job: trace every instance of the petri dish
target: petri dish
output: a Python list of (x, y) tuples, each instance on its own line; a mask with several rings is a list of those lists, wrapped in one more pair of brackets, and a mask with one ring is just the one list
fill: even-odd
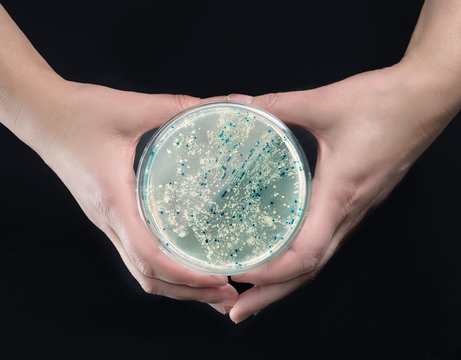
[(138, 166), (136, 186), (138, 208), (142, 219), (151, 237), (165, 253), (188, 268), (216, 275), (233, 275), (251, 271), (273, 259), (289, 247), (306, 218), (309, 206), (311, 189), (311, 178), (309, 166), (303, 150), (290, 130), (275, 116), (262, 109), (248, 104), (228, 100), (205, 102), (182, 111), (159, 128), (145, 147)]

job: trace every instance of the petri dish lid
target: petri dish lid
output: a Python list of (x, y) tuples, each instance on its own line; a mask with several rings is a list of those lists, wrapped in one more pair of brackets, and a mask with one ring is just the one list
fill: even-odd
[(311, 174), (306, 157), (296, 138), (286, 126), (272, 114), (255, 106), (234, 101), (210, 101), (188, 108), (175, 116), (158, 129), (145, 147), (138, 166), (136, 185), (138, 208), (142, 219), (151, 237), (166, 254), (186, 267), (210, 274), (223, 275), (233, 275), (250, 271), (270, 261), (285, 251), (295, 238), (308, 213), (311, 191)]

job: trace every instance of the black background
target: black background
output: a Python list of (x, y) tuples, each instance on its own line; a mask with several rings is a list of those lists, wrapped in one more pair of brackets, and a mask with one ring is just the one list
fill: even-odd
[[(5, 128), (0, 126), (0, 305), (1, 349), (24, 353), (60, 352), (63, 359), (75, 354), (87, 355), (115, 353), (132, 357), (142, 354), (154, 358), (178, 358), (182, 355), (240, 359), (245, 358), (301, 357), (312, 359), (461, 359), (461, 239), (458, 233), (461, 171), (459, 148), (460, 123), (456, 118), (418, 161), (386, 201), (370, 215), (321, 272), (315, 281), (238, 325), (203, 304), (177, 301), (145, 294), (131, 276), (108, 239), (87, 219), (63, 184), (38, 156)], [(391, 65), (399, 61), (404, 52), (423, 1), (319, 1), (263, 3), (143, 1), (30, 1), (10, 0), (1, 2), (36, 48), (57, 72), (67, 79), (150, 93), (183, 93), (204, 97), (238, 92), (251, 94), (313, 88), (365, 71)]]

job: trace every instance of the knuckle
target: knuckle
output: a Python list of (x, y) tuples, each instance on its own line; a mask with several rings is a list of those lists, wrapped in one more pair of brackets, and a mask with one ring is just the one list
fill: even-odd
[(109, 224), (113, 224), (114, 216), (114, 207), (115, 201), (112, 195), (111, 195), (106, 192), (98, 190), (93, 192), (93, 198), (92, 200), (95, 211), (98, 217), (102, 219)]
[(136, 267), (141, 274), (145, 277), (151, 278), (155, 277), (155, 273), (153, 268), (152, 265), (149, 264), (143, 261), (137, 261), (136, 263)]
[(352, 211), (359, 205), (361, 200), (363, 197), (359, 190), (359, 186), (357, 182), (353, 180), (346, 181), (342, 180), (344, 181), (338, 183), (334, 189), (332, 195), (336, 205), (338, 222), (339, 223)]
[(317, 268), (320, 261), (320, 254), (318, 255), (314, 255), (309, 254), (302, 256), (301, 260), (302, 268), (302, 272), (305, 274), (315, 274)]
[(162, 295), (160, 289), (155, 282), (149, 279), (148, 279), (145, 278), (140, 281), (140, 284), (142, 288), (146, 293), (156, 295)]
[(265, 109), (271, 112), (275, 107), (277, 103), (278, 103), (281, 101), (282, 93), (278, 92), (274, 93), (270, 93), (265, 95), (264, 98), (263, 104), (262, 104)]
[(174, 105), (177, 112), (181, 111), (193, 105), (194, 104), (193, 97), (186, 95), (175, 95), (173, 99), (174, 99)]
[(317, 276), (320, 271), (320, 270), (318, 267), (317, 269), (313, 271), (309, 274), (309, 278), (307, 279), (307, 283), (310, 283), (316, 280), (317, 278)]

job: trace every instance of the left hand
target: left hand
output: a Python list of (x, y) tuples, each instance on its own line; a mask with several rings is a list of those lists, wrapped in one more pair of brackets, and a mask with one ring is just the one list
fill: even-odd
[(417, 158), (441, 132), (458, 110), (458, 105), (453, 102), (454, 97), (432, 85), (431, 75), (418, 70), (417, 65), (406, 60), (392, 67), (360, 74), (339, 82), (313, 90), (263, 95), (252, 98), (244, 95), (232, 95), (231, 99), (249, 102), (272, 113), (288, 124), (302, 127), (312, 132), (318, 140), (318, 159), (312, 186), (311, 206), (305, 223), (291, 247), (277, 259), (261, 268), (249, 273), (232, 277), (234, 281), (255, 284), (252, 288), (241, 294), (230, 312), (231, 320), (239, 322), (292, 292), (313, 278), (333, 254), (344, 239), (359, 223), (369, 210), (386, 198)]

